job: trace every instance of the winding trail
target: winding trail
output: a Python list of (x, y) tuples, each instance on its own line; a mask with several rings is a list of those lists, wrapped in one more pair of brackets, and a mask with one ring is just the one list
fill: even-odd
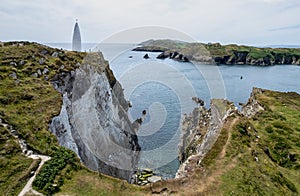
[(13, 127), (3, 122), (3, 121), (0, 117), (0, 125), (1, 125), (8, 130), (13, 137), (17, 139), (23, 154), (27, 157), (31, 158), (32, 159), (41, 159), (41, 161), (38, 168), (37, 169), (34, 173), (34, 175), (30, 178), (25, 186), (22, 190), (18, 195), (19, 196), (23, 196), (27, 193), (30, 193), (34, 195), (44, 195), (32, 189), (32, 184), (37, 174), (40, 170), (46, 161), (50, 160), (51, 158), (52, 157), (42, 155), (34, 154), (33, 153), (33, 152), (27, 149), (27, 145), (25, 141), (25, 140), (19, 138), (17, 131), (12, 128)]
[(44, 195), (38, 192), (33, 189), (32, 188), (32, 184), (37, 174), (40, 170), (45, 162), (51, 159), (52, 158), (47, 156), (41, 155), (31, 155), (27, 157), (30, 157), (28, 158), (37, 159), (41, 159), (41, 161), (38, 168), (35, 172), (34, 174), (29, 180), (25, 186), (19, 194), (18, 196), (24, 196), (26, 193), (30, 193), (36, 195)]

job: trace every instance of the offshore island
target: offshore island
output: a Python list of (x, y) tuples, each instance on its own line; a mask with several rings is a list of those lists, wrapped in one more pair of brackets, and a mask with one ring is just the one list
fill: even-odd
[[(47, 195), (97, 195), (101, 194), (116, 195), (122, 194), (127, 195), (179, 194), (194, 195), (198, 194), (219, 195), (240, 194), (257, 195), (297, 195), (300, 191), (300, 95), (293, 92), (286, 93), (254, 88), (247, 103), (243, 106), (241, 111), (237, 110), (230, 100), (216, 99), (211, 100), (210, 108), (206, 108), (201, 104), (183, 119), (181, 141), (178, 146), (179, 152), (178, 156), (181, 164), (175, 179), (154, 181), (149, 183), (148, 177), (154, 175), (148, 169), (140, 173), (136, 169), (140, 148), (136, 134), (141, 122), (141, 118), (131, 123), (127, 115), (128, 104), (123, 95), (122, 88), (101, 53), (89, 53), (69, 51), (51, 48), (40, 44), (27, 42), (0, 42), (0, 129), (1, 133), (0, 144), (1, 148), (0, 155), (1, 172), (0, 177), (0, 192), (5, 195), (19, 195), (30, 178), (35, 177), (28, 194), (33, 195), (40, 193)], [(211, 62), (212, 59), (218, 64), (253, 64), (258, 65), (291, 64), (299, 65), (299, 49), (283, 49), (257, 48), (244, 46), (212, 44), (202, 45), (166, 40), (144, 42), (134, 50), (162, 52), (157, 58), (170, 58), (181, 61)], [(100, 150), (91, 152), (87, 145), (79, 135), (86, 129), (96, 129), (95, 134), (100, 141)], [(110, 141), (131, 150), (117, 153)], [(203, 48), (208, 51), (207, 55), (197, 55)], [(46, 160), (32, 156), (48, 156)], [(112, 139), (107, 141), (107, 131)], [(111, 116), (118, 117), (116, 122)], [(92, 138), (86, 137), (92, 143)]]

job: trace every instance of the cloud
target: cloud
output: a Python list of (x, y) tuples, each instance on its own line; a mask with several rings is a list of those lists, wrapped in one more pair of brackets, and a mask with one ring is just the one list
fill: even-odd
[(283, 3), (290, 3), (297, 2), (297, 0), (259, 0), (257, 1), (261, 1), (272, 4)]
[(264, 2), (271, 3), (275, 3), (284, 2), (286, 0), (263, 0)]
[[(39, 0), (2, 0), (0, 10), (0, 30), (1, 28), (0, 40), (32, 40), (42, 42), (69, 42), (71, 38), (73, 26), (76, 18), (80, 19), (79, 20), (83, 41), (88, 42), (99, 42), (116, 33), (127, 29), (145, 26), (157, 26), (166, 27), (180, 31), (190, 35), (200, 41), (230, 43), (235, 42), (243, 44), (275, 44), (283, 41), (292, 43), (299, 44), (299, 39), (295, 36), (289, 36), (298, 29), (296, 28), (291, 28), (284, 31), (269, 31), (281, 27), (288, 27), (298, 23), (298, 14), (300, 10), (299, 3), (295, 0), (221, 0), (163, 0), (133, 0), (129, 1), (119, 0), (91, 0), (87, 1), (77, 0), (44, 0), (42, 4)], [(286, 7), (290, 11), (282, 11)], [(286, 37), (282, 32), (287, 33)]]
[(280, 31), (287, 30), (300, 29), (300, 23), (299, 25), (295, 25), (291, 26), (281, 27), (270, 29), (270, 31)]

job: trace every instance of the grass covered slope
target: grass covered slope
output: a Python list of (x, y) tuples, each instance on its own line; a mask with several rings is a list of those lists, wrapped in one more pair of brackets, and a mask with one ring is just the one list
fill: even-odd
[[(86, 56), (86, 53), (71, 52), (47, 47), (36, 43), (22, 42), (11, 42), (0, 45), (0, 118), (7, 124), (17, 131), (20, 138), (25, 140), (29, 149), (36, 153), (51, 156), (50, 160), (46, 162), (38, 174), (33, 184), (33, 188), (47, 195), (51, 195), (61, 190), (67, 193), (70, 189), (72, 194), (87, 195), (83, 193), (89, 193), (89, 188), (93, 189), (90, 193), (96, 195), (100, 193), (115, 194), (120, 190), (116, 187), (123, 187), (124, 182), (130, 188), (127, 193), (136, 191), (135, 187), (129, 185), (125, 182), (104, 175), (100, 175), (87, 169), (82, 165), (74, 152), (59, 146), (56, 138), (48, 129), (52, 118), (60, 113), (62, 101), (62, 96), (54, 88), (51, 82), (55, 75), (74, 70), (80, 65)], [(17, 195), (25, 185), (31, 176), (31, 171), (35, 171), (40, 161), (31, 159), (22, 154), (18, 141), (10, 134), (8, 129), (0, 125), (0, 164), (1, 168), (0, 179), (0, 195)], [(110, 69), (105, 70), (112, 85), (115, 83), (115, 79)], [(82, 184), (82, 179), (89, 179), (88, 186), (79, 186), (76, 183)], [(95, 189), (94, 184), (98, 185), (104, 189)]]
[(59, 114), (62, 100), (60, 95), (53, 87), (50, 81), (56, 74), (73, 70), (76, 68), (76, 64), (81, 62), (85, 54), (83, 53), (67, 52), (60, 50), (33, 43), (25, 42), (19, 43), (4, 43), (4, 46), (0, 47), (0, 117), (8, 124), (14, 127), (17, 131), (21, 138), (25, 139), (30, 148), (38, 152), (45, 154), (49, 154), (53, 145), (57, 145), (56, 137), (48, 131), (48, 126), (53, 116)]
[[(67, 52), (60, 50), (47, 47), (39, 44), (26, 42), (12, 42), (4, 43), (0, 48), (0, 118), (10, 126), (17, 131), (19, 138), (24, 139), (27, 144), (29, 149), (37, 153), (48, 155), (53, 157), (50, 162), (58, 163), (62, 157), (55, 157), (55, 155), (62, 151), (68, 152), (66, 154), (74, 158), (76, 156), (73, 152), (66, 150), (58, 145), (56, 138), (48, 129), (49, 124), (53, 116), (57, 115), (60, 111), (62, 99), (60, 94), (54, 89), (50, 81), (56, 74), (73, 70), (76, 68), (76, 64), (81, 62), (85, 54), (83, 53)], [(0, 157), (1, 171), (0, 177), (1, 181), (1, 192), (10, 195), (16, 195), (26, 183), (28, 179), (28, 171), (35, 170), (38, 165), (35, 161), (24, 156), (16, 139), (10, 135), (9, 131), (5, 127), (1, 127), (1, 155)], [(49, 175), (44, 177), (43, 181), (47, 181), (43, 187), (38, 187), (46, 193), (56, 177), (66, 166), (75, 160), (67, 160), (63, 165), (53, 164), (51, 170), (47, 171)]]
[(254, 194), (263, 195), (298, 195), (300, 190), (300, 123), (300, 95), (295, 93), (284, 93), (269, 91), (265, 91), (261, 94), (255, 95), (259, 103), (263, 106), (265, 110), (249, 120), (242, 118), (236, 124), (233, 130), (231, 130), (231, 141), (227, 149), (226, 156), (223, 162), (225, 167), (232, 164), (235, 165), (228, 172), (221, 177), (222, 184), (220, 189), (227, 194), (241, 194), (246, 193), (250, 195)]
[(16, 195), (20, 192), (27, 182), (31, 176), (31, 172), (36, 170), (39, 164), (39, 160), (35, 160), (25, 157), (22, 153), (19, 145), (17, 140), (13, 137), (5, 127), (0, 125), (0, 166), (1, 170), (0, 177), (0, 191), (1, 195)]
[(163, 53), (157, 57), (160, 58), (170, 58), (181, 61), (186, 61), (184, 57), (188, 58), (188, 61), (204, 63), (229, 64), (237, 64), (260, 65), (290, 64), (300, 65), (300, 49), (290, 48), (261, 48), (249, 46), (241, 46), (234, 44), (226, 45), (222, 45), (218, 43), (211, 43), (207, 44), (201, 43), (190, 43), (178, 41), (170, 40), (147, 40), (149, 41), (142, 42), (140, 47), (135, 48), (134, 50), (139, 51), (152, 51), (161, 52)]

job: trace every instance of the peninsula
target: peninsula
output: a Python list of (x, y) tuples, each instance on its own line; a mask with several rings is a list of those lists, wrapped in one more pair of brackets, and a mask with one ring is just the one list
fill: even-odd
[(157, 58), (162, 59), (170, 58), (178, 61), (187, 62), (203, 63), (208, 64), (212, 64), (241, 65), (258, 65), (262, 66), (277, 65), (291, 64), (296, 65), (300, 65), (300, 48), (264, 48), (238, 45), (234, 44), (226, 45), (222, 45), (218, 43), (210, 43), (206, 44), (202, 43), (191, 43), (165, 39), (167, 40), (150, 40), (140, 43), (139, 46), (132, 50), (137, 51), (160, 52), (162, 53), (157, 56)]

